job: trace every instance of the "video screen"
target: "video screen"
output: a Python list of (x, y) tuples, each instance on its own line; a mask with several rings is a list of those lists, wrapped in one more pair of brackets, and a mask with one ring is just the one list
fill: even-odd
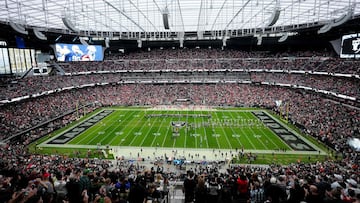
[(55, 44), (56, 57), (58, 61), (66, 62), (75, 61), (102, 61), (103, 59), (103, 53), (102, 46), (96, 45), (88, 45), (88, 46), (80, 44), (69, 44), (57, 43), (59, 44)]
[(342, 38), (341, 50), (340, 57), (343, 58), (360, 58), (360, 34), (351, 34), (347, 35), (344, 35)]

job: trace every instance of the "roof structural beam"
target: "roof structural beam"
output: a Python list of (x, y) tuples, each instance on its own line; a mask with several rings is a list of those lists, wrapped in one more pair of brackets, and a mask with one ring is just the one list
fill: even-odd
[(230, 25), (231, 25), (234, 20), (244, 9), (250, 2), (252, 0), (247, 0), (247, 1), (238, 11), (229, 22), (225, 27), (223, 30), (227, 30)]
[[(268, 4), (266, 5), (264, 5), (263, 9), (260, 10), (256, 13), (244, 23), (246, 24), (250, 22), (252, 18), (254, 18), (259, 15), (263, 13), (265, 9), (269, 9), (267, 8), (272, 5), (271, 3), (273, 2), (268, 2)], [(259, 27), (265, 27), (263, 26), (269, 27), (266, 25), (264, 25), (268, 22), (260, 21), (259, 22), (257, 25), (254, 26)]]
[(104, 2), (114, 9), (125, 17), (129, 20), (141, 30), (141, 31), (146, 32), (144, 28), (142, 27), (130, 17), (123, 12), (119, 9), (106, 0), (103, 0)]
[(159, 6), (155, 0), (153, 0), (153, 1), (155, 5), (158, 9), (161, 14), (162, 12), (162, 10)]
[(200, 31), (200, 26), (202, 15), (203, 1), (204, 0), (201, 0), (200, 5), (199, 13), (198, 17), (197, 30), (198, 34), (201, 30)]
[[(80, 15), (86, 18), (88, 18), (94, 21), (95, 22), (100, 24), (103, 25), (103, 26), (108, 28), (114, 31), (112, 27), (110, 27), (106, 24), (105, 24), (102, 22), (95, 19), (97, 18), (93, 18), (88, 15), (87, 15), (80, 13)], [(68, 20), (66, 16), (62, 19), (64, 20), (65, 18), (65, 23), (67, 20), (67, 23), (71, 22), (69, 18)], [(75, 32), (80, 32), (80, 30), (74, 29), (76, 30), (71, 30)], [(75, 25), (71, 25), (69, 26), (75, 28)], [(67, 27), (69, 28), (68, 25)]]
[(157, 32), (159, 31), (157, 28), (143, 12), (130, 0), (128, 0), (130, 4), (134, 6), (137, 10), (140, 14), (141, 12), (141, 16), (142, 14), (146, 20), (154, 27)]
[[(112, 27), (110, 27), (102, 22), (98, 20), (94, 17), (91, 17), (91, 15), (86, 15), (80, 12), (80, 15), (87, 18), (92, 20), (92, 21), (100, 24), (114, 31)], [(63, 7), (64, 5), (58, 3), (58, 1), (54, 0), (47, 0), (47, 1), (52, 3), (56, 5), (57, 6)], [(62, 17), (59, 15), (57, 15), (53, 13), (50, 15), (56, 16), (61, 19)], [(101, 15), (103, 15), (102, 13), (95, 10), (92, 11), (98, 13)], [(129, 29), (125, 27), (118, 23), (119, 25), (129, 31)], [(115, 21), (111, 19), (109, 19), (113, 22), (117, 22)], [(34, 7), (33, 9), (35, 9)], [(37, 7), (36, 9), (38, 9)]]
[[(126, 27), (122, 25), (122, 24), (103, 14), (103, 13), (96, 10), (92, 10), (91, 12), (97, 13), (101, 16), (103, 16), (107, 19), (108, 19), (112, 22), (113, 22), (117, 24), (121, 27), (128, 31), (131, 31)], [(95, 22), (99, 23), (103, 25), (111, 30), (115, 31), (112, 27), (107, 25), (108, 24), (104, 24), (104, 23), (97, 20), (96, 19), (95, 17), (91, 17), (88, 15), (83, 14), (81, 15), (90, 19)], [(81, 0), (82, 7), (82, 11), (84, 8), (83, 1)], [(85, 4), (86, 9), (88, 8), (87, 4), (86, 6)]]
[(184, 20), (183, 19), (182, 11), (179, 0), (177, 0), (177, 2), (179, 10), (181, 20), (182, 32), (185, 32)]
[(218, 12), (213, 24), (210, 30), (212, 31), (216, 22), (220, 15), (220, 14), (224, 7), (227, 1), (228, 0), (224, 0), (224, 1), (221, 7)]
[(280, 11), (280, 9), (279, 0), (276, 0), (276, 4), (272, 13), (271, 18), (270, 16), (269, 21), (266, 26), (267, 27), (273, 26), (277, 21), (278, 21), (281, 9)]

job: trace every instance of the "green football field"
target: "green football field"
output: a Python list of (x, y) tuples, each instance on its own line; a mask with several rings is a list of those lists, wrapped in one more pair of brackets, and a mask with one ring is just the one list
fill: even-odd
[(244, 111), (233, 112), (221, 111), (212, 112), (200, 111), (159, 111), (119, 110), (114, 112), (69, 142), (69, 144), (90, 145), (97, 145), (98, 143), (102, 145), (125, 146), (161, 147), (192, 148), (217, 148), (234, 149), (243, 147), (247, 149), (271, 149), (288, 148), (288, 146), (275, 134), (250, 112)]
[(44, 143), (47, 147), (52, 145), (57, 146), (80, 146), (84, 148), (92, 146), (124, 146), (164, 148), (218, 149), (276, 150), (295, 151), (315, 151), (313, 147), (281, 121), (273, 116), (265, 110), (257, 109), (244, 109), (220, 110), (216, 109), (206, 110), (159, 110), (128, 108), (130, 109), (105, 109), (83, 121), (69, 129), (60, 133)]

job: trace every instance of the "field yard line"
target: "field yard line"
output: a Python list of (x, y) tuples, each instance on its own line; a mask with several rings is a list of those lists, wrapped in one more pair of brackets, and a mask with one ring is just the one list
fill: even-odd
[[(271, 144), (272, 142), (276, 147), (281, 148), (275, 143), (274, 142), (272, 139), (269, 139), (266, 137), (267, 140), (270, 140)], [(276, 135), (270, 128), (270, 132), (274, 134), (275, 134), (276, 138), (277, 136), (280, 140), (282, 139), (278, 137), (280, 136)], [(267, 150), (268, 149), (270, 149), (266, 146), (268, 145), (265, 145)], [(260, 129), (261, 132), (264, 132), (262, 131), (264, 130)], [(263, 133), (263, 135), (266, 135), (266, 133)], [(288, 146), (286, 143), (285, 144)]]
[[(107, 135), (109, 136), (110, 134), (110, 137), (112, 133), (116, 130), (117, 130), (117, 127), (114, 127), (112, 131), (111, 130), (109, 134)], [(107, 136), (104, 136), (100, 141), (100, 144), (103, 143), (101, 142), (107, 138)], [(109, 128), (114, 126), (114, 124), (110, 125), (108, 128), (107, 127), (105, 131)], [(112, 140), (117, 137), (115, 136), (112, 138)], [(111, 122), (114, 123), (118, 123), (116, 122)], [(123, 122), (123, 121), (124, 120), (120, 121)], [(107, 144), (109, 144), (108, 142)]]
[[(104, 111), (105, 110), (99, 110), (98, 112), (94, 114), (89, 117), (87, 117), (87, 118), (80, 121), (71, 127), (67, 128), (66, 130), (61, 130), (63, 128), (60, 129), (61, 131), (58, 133), (53, 137), (45, 141), (44, 143), (47, 143), (53, 140), (58, 138), (60, 136), (70, 131), (75, 128), (80, 126), (81, 125), (85, 122), (91, 119), (95, 116), (96, 116)], [(77, 137), (77, 136), (68, 141), (69, 142), (75, 138)]]
[[(129, 119), (132, 115), (133, 117), (128, 123), (128, 124), (124, 126), (124, 129), (126, 129), (126, 126), (128, 126), (132, 124), (134, 122), (132, 121), (136, 119), (133, 115), (134, 115), (136, 111), (132, 111), (132, 110), (131, 108), (131, 112), (129, 116), (128, 117)], [(126, 134), (123, 139), (126, 139), (129, 135), (130, 134)], [(116, 145), (114, 146), (121, 146), (121, 139), (120, 142)]]
[[(123, 119), (122, 120), (120, 123), (120, 124), (124, 122), (126, 120), (128, 119), (126, 118), (131, 118), (129, 117), (135, 113), (134, 111), (130, 111), (133, 112), (129, 114), (131, 115), (126, 114), (129, 116), (127, 116)], [(109, 143), (112, 143), (115, 138), (117, 137), (115, 135), (110, 141)], [(118, 110), (116, 111), (120, 111), (122, 110)], [(128, 126), (130, 123), (129, 121)], [(133, 117), (132, 121), (134, 119)], [(116, 145), (114, 146), (119, 146), (117, 145)], [(117, 129), (116, 127), (115, 129)], [(119, 144), (120, 146), (120, 143)]]
[[(75, 144), (79, 144), (80, 143), (84, 140), (85, 140), (89, 137), (93, 138), (89, 140), (86, 144), (91, 143), (91, 141), (97, 138), (97, 137), (95, 133), (97, 130), (98, 129), (102, 127), (102, 125), (99, 125), (97, 128), (96, 126), (94, 131), (89, 133), (88, 135), (83, 137), (80, 141), (75, 143)], [(94, 127), (94, 125), (95, 125), (104, 120), (113, 113), (116, 111), (114, 111), (102, 119), (97, 122), (93, 125), (81, 133), (79, 134), (82, 134)], [(77, 134), (76, 138), (78, 136)]]
[(254, 144), (251, 140), (250, 138), (249, 140), (249, 138), (246, 134), (242, 128), (243, 127), (239, 127), (240, 130), (244, 136), (249, 142), (252, 146), (253, 149), (257, 149), (256, 148)]
[[(94, 137), (88, 142), (86, 144), (90, 143), (100, 135), (94, 135), (96, 136), (92, 136)], [(103, 130), (105, 133), (105, 131), (113, 126), (113, 124), (110, 125)], [(100, 145), (102, 145), (101, 141), (105, 138), (107, 137), (105, 135), (104, 138), (100, 140)], [(111, 115), (110, 113), (108, 116), (103, 119), (103, 120), (109, 118), (107, 117)], [(101, 124), (100, 127), (103, 127)], [(114, 110), (113, 114), (115, 112)], [(113, 123), (112, 121), (111, 123)], [(91, 134), (93, 134), (92, 132)], [(108, 144), (107, 142), (106, 144)]]
[[(197, 124), (195, 124), (195, 118), (194, 121), (194, 126), (196, 126), (194, 129), (195, 129), (195, 133), (193, 134), (199, 134), (201, 136), (197, 131), (198, 128), (197, 128)], [(194, 136), (195, 142), (195, 148), (198, 148), (197, 140), (197, 136)], [(194, 113), (195, 115), (195, 110)]]
[[(220, 146), (219, 141), (217, 135), (215, 138), (217, 142), (218, 146), (219, 150), (220, 148)], [(215, 114), (217, 119), (220, 120), (216, 113)], [(225, 131), (223, 129), (222, 126), (218, 126), (221, 127), (222, 131), (223, 130), (223, 132)], [(224, 136), (226, 136), (225, 134)], [(230, 145), (230, 147), (231, 147), (231, 146)]]
[[(148, 130), (146, 134), (142, 140), (142, 142), (138, 145), (141, 146), (142, 146), (144, 142), (148, 136), (155, 123), (155, 121), (156, 123), (158, 119), (160, 119), (160, 117), (156, 118), (156, 120), (152, 123), (150, 128)], [(142, 131), (142, 129), (147, 125), (143, 125), (140, 129), (141, 133)], [(133, 143), (128, 144), (130, 145)], [(167, 110), (166, 112), (168, 112)]]
[[(242, 145), (242, 144), (239, 138), (240, 137), (236, 137), (236, 139), (240, 145), (241, 147)], [(235, 112), (230, 112), (231, 117), (234, 118), (233, 113), (235, 113)], [(234, 130), (230, 125), (230, 127), (233, 132), (233, 133), (237, 134), (235, 130), (234, 132)], [(238, 115), (238, 114), (235, 114), (237, 115)], [(236, 112), (237, 113), (239, 112)]]
[[(225, 138), (227, 142), (230, 147), (230, 149), (234, 149), (233, 148), (229, 140), (223, 127), (222, 125), (221, 128), (224, 134)], [(221, 111), (221, 114), (224, 115), (224, 111)]]
[(168, 133), (170, 128), (172, 127), (168, 127), (166, 131), (165, 136), (162, 143), (161, 147), (163, 147), (165, 143), (167, 136)]
[[(309, 145), (314, 149), (318, 151), (324, 151), (322, 150), (307, 139), (305, 138), (300, 134), (292, 129), (280, 120), (275, 117), (268, 112), (266, 111), (264, 111), (266, 115), (267, 114), (270, 117), (280, 125), (286, 129), (290, 132), (292, 133), (298, 138), (302, 140)], [(289, 146), (292, 151), (295, 151), (292, 147), (287, 144), (284, 140), (280, 138), (280, 140), (288, 146)], [(272, 129), (271, 131), (273, 132)]]
[[(87, 129), (75, 137), (73, 139), (84, 133), (89, 130), (89, 129), (94, 127), (96, 129), (94, 131), (89, 133), (89, 134), (85, 136), (77, 142), (73, 144), (78, 144), (82, 142), (82, 141), (87, 139), (89, 136), (91, 139), (91, 136), (94, 140), (94, 137), (97, 137), (94, 135), (97, 130), (98, 129), (102, 127), (103, 126), (93, 127), (95, 126), (93, 125)], [(69, 143), (71, 141), (70, 139)]]
[[(125, 138), (127, 138), (130, 134), (131, 136), (131, 134), (138, 124), (139, 123), (141, 122), (141, 119), (138, 119), (136, 123), (137, 124), (133, 126), (135, 127), (131, 128), (131, 129)], [(127, 145), (129, 146), (133, 143), (137, 136), (134, 136), (130, 143)], [(144, 124), (140, 130), (145, 126)], [(135, 117), (134, 118), (135, 120)]]
[[(267, 145), (262, 142), (263, 141), (259, 139), (261, 138), (257, 139), (257, 141), (261, 143), (265, 148), (265, 149), (269, 149)], [(255, 133), (250, 126), (248, 127), (253, 134), (254, 136), (255, 134)], [(260, 130), (263, 134), (262, 136), (263, 136), (267, 135), (263, 132), (263, 130), (259, 128)], [(245, 117), (249, 118), (249, 116), (246, 116), (249, 114), (246, 114)], [(256, 116), (255, 119), (258, 119)], [(270, 138), (271, 142), (274, 142), (271, 140)], [(251, 116), (250, 119), (252, 119)], [(277, 146), (276, 143), (275, 145)]]
[[(165, 120), (167, 120), (165, 117), (164, 118), (163, 117), (159, 127), (157, 131), (157, 133), (159, 133), (159, 129), (163, 128), (162, 127), (162, 123), (163, 124)], [(157, 137), (158, 136), (154, 137), (154, 138), (150, 146), (153, 146), (154, 143)], [(167, 111), (166, 113), (168, 113)], [(151, 129), (150, 130), (151, 132)], [(166, 138), (166, 135), (165, 136)]]
[[(184, 143), (184, 148), (186, 148), (186, 145), (187, 133), (185, 134)], [(186, 115), (186, 123), (188, 126), (188, 112)], [(175, 147), (175, 143), (176, 139), (174, 139), (173, 147)]]
[[(207, 140), (207, 135), (205, 127), (203, 127), (204, 133), (204, 137), (206, 137), (206, 140), (207, 148), (209, 148), (208, 139)], [(204, 121), (204, 117), (202, 117), (202, 122), (205, 123)], [(205, 112), (209, 113), (211, 112), (207, 111)], [(208, 121), (208, 123), (210, 127), (210, 123)]]
[[(263, 124), (268, 128), (270, 132), (281, 140), (281, 142), (282, 142), (287, 146), (288, 146), (278, 135), (269, 128), (267, 127), (265, 123)], [(266, 136), (267, 140), (271, 140), (269, 141), (274, 144), (274, 145), (279, 148), (281, 147), (277, 145), (272, 139), (268, 139), (268, 136), (267, 138)], [(265, 137), (266, 134), (267, 133), (263, 133)], [(261, 128), (260, 130), (263, 132), (263, 131)], [(265, 145), (267, 149), (269, 148)], [(256, 116), (255, 117), (258, 119)]]

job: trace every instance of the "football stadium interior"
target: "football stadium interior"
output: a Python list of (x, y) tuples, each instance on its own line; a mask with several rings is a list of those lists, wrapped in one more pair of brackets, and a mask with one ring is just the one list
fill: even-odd
[(9, 203), (104, 203), (319, 203), (360, 203), (360, 170), (359, 166), (360, 136), (360, 0), (110, 0), (1, 0), (0, 8), (0, 202)]

